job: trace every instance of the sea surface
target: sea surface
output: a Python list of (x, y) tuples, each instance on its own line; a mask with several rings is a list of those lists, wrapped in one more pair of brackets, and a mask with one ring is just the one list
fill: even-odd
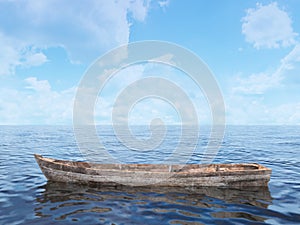
[[(247, 188), (240, 189), (218, 188), (181, 189), (160, 188), (160, 189), (133, 187), (94, 187), (48, 182), (43, 176), (32, 154), (36, 153), (55, 158), (85, 161), (86, 152), (82, 153), (77, 145), (72, 127), (64, 126), (0, 126), (0, 224), (115, 224), (300, 224), (300, 126), (227, 126), (223, 144), (213, 162), (220, 163), (255, 162), (271, 168), (272, 174), (268, 188)], [(98, 127), (98, 133), (105, 147), (112, 157), (116, 158), (123, 163), (161, 163), (170, 155), (179, 142), (177, 141), (180, 136), (180, 128), (173, 126), (169, 126), (163, 142), (156, 149), (149, 151), (128, 150), (115, 135), (111, 126)], [(209, 127), (200, 127), (200, 137), (195, 150), (189, 159), (187, 163), (201, 163), (201, 158), (207, 144), (209, 135)], [(149, 137), (148, 127), (138, 127), (132, 132), (141, 138)], [(183, 147), (191, 145), (186, 137)]]

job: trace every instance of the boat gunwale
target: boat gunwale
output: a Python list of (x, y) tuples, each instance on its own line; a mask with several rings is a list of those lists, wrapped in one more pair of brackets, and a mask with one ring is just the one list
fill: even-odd
[[(101, 172), (136, 173), (142, 172), (143, 173), (156, 173), (161, 174), (166, 173), (170, 173), (186, 175), (190, 174), (194, 176), (197, 174), (203, 176), (220, 176), (233, 175), (231, 174), (237, 175), (257, 173), (271, 173), (271, 169), (256, 163), (241, 163), (219, 164), (169, 164), (105, 164), (101, 164), (85, 162), (62, 160), (44, 157), (42, 155), (34, 154), (35, 158), (39, 161), (41, 161), (56, 167), (55, 169), (59, 169), (64, 171), (68, 171), (76, 173), (94, 172)], [(225, 168), (236, 167), (255, 167), (251, 169), (229, 170), (216, 169), (221, 166), (224, 166)], [(105, 166), (110, 167), (112, 168), (105, 168)], [(196, 169), (192, 168), (187, 167), (196, 167)], [(178, 170), (175, 168), (182, 168)], [(209, 170), (204, 171), (205, 168)], [(134, 168), (130, 168), (131, 165)], [(126, 169), (127, 166), (130, 169)]]

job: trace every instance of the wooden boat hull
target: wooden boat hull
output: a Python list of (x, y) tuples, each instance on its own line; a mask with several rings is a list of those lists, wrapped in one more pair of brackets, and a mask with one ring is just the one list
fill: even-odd
[(98, 164), (83, 162), (77, 162), (45, 158), (40, 155), (35, 155), (36, 160), (42, 171), (48, 180), (62, 182), (86, 184), (116, 186), (120, 185), (143, 186), (151, 185), (157, 187), (206, 187), (204, 186), (226, 187), (267, 186), (271, 175), (271, 169), (258, 164), (209, 164), (205, 165), (199, 164), (175, 165), (151, 164)]

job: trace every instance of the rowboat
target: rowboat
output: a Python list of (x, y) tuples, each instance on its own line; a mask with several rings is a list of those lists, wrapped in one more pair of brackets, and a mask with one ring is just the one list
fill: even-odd
[(267, 186), (271, 175), (271, 169), (256, 163), (228, 164), (194, 164), (178, 165), (156, 164), (99, 164), (95, 163), (71, 161), (48, 158), (35, 154), (35, 158), (41, 170), (47, 179), (51, 181), (85, 184), (108, 186), (128, 185), (133, 186), (145, 186), (150, 185), (156, 187), (207, 187), (211, 186), (218, 187), (232, 187)]

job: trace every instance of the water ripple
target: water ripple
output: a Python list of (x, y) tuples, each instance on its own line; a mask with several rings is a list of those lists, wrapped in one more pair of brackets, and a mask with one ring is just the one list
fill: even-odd
[[(0, 133), (0, 224), (53, 224), (59, 222), (63, 224), (83, 223), (90, 224), (300, 224), (300, 157), (298, 156), (300, 148), (300, 127), (270, 126), (228, 126), (226, 132), (224, 143), (214, 162), (256, 162), (272, 168), (272, 176), (268, 188), (250, 188), (241, 190), (235, 189), (202, 188), (198, 189), (166, 189), (113, 187), (91, 187), (47, 182), (37, 165), (33, 157), (34, 153), (42, 154), (49, 157), (77, 160), (84, 160), (76, 144), (73, 132), (71, 127), (55, 126), (42, 127), (38, 126), (0, 126)], [(111, 154), (126, 163), (138, 163), (145, 162), (156, 163), (161, 161), (171, 153), (178, 143), (175, 139), (178, 135), (179, 129), (171, 127), (164, 143), (156, 151), (144, 152), (127, 151), (116, 139), (110, 127), (99, 127), (99, 134), (103, 135), (104, 144)], [(198, 145), (189, 163), (199, 163), (208, 141), (208, 128), (202, 127)], [(142, 135), (144, 130), (139, 130), (137, 134)]]

